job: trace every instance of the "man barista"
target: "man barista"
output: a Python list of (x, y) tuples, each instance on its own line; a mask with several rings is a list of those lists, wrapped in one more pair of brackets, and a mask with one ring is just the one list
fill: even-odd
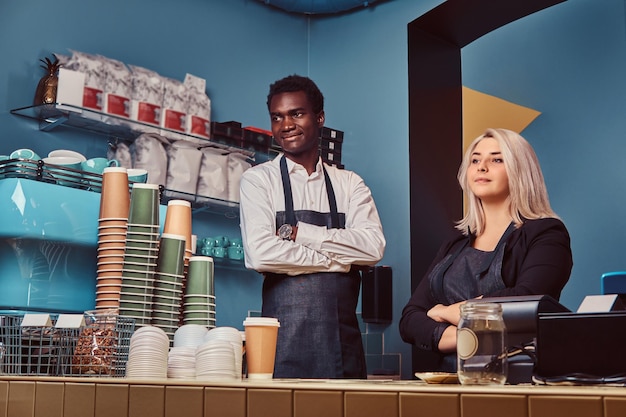
[(366, 369), (360, 331), (355, 313), (360, 289), (359, 267), (374, 265), (382, 258), (386, 244), (377, 210), (369, 188), (356, 173), (325, 164), (320, 160), (318, 147), (320, 132), (325, 120), (323, 95), (313, 81), (306, 77), (291, 75), (271, 84), (267, 100), (273, 136), (284, 152), (273, 160), (256, 166), (246, 171), (241, 179), (240, 198), (241, 224), (246, 266), (264, 274), (262, 316), (277, 317), (280, 321), (274, 374), (275, 378), (366, 378)]

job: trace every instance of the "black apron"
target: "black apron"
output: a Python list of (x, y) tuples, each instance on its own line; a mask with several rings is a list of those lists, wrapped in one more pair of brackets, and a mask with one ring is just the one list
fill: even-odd
[[(365, 360), (360, 330), (356, 316), (356, 310), (360, 288), (360, 274), (355, 270), (346, 273), (316, 273), (291, 276), (284, 274), (264, 273), (262, 316), (278, 318), (280, 325), (278, 336), (274, 374), (274, 378), (367, 378)], [(306, 210), (294, 211), (291, 186), (284, 155), (281, 160), (281, 172), (285, 197), (285, 212), (276, 213), (277, 227), (286, 223), (296, 225), (297, 221), (332, 228), (345, 228), (345, 215), (338, 213), (334, 192), (325, 168), (323, 170), (331, 213), (322, 213)]]
[[(449, 299), (446, 289), (444, 277), (455, 261), (467, 248), (471, 246), (472, 239), (469, 236), (457, 251), (448, 255), (435, 266), (428, 277), (430, 284), (430, 290), (436, 302), (448, 305), (455, 303), (464, 299), (470, 299), (482, 294), (470, 292), (476, 288), (472, 282), (468, 282), (465, 288), (468, 292), (459, 299)], [(515, 230), (515, 226), (512, 222), (501, 237), (495, 249), (482, 259), (481, 265), (478, 266), (474, 272), (476, 274), (470, 279), (473, 281), (483, 281), (485, 287), (489, 287), (493, 289), (504, 289), (505, 285), (501, 275), (501, 270), (506, 242), (511, 233)], [(440, 354), (440, 359), (439, 364), (436, 370), (444, 372), (457, 372), (457, 356), (454, 352), (453, 354)], [(464, 277), (468, 279), (471, 277)]]

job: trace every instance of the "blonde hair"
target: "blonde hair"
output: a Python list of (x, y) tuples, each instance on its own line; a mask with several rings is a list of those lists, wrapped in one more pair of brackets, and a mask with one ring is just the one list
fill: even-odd
[(465, 216), (455, 226), (465, 234), (473, 233), (479, 236), (485, 229), (485, 216), (481, 200), (474, 194), (469, 186), (467, 172), (471, 165), (472, 154), (479, 142), (485, 138), (493, 138), (498, 142), (508, 177), (509, 187), (510, 214), (516, 226), (521, 226), (524, 219), (553, 218), (559, 218), (551, 208), (545, 183), (538, 159), (531, 145), (518, 133), (505, 129), (496, 129), (490, 128), (472, 142), (465, 153), (457, 177), (460, 185), (467, 197), (468, 205)]

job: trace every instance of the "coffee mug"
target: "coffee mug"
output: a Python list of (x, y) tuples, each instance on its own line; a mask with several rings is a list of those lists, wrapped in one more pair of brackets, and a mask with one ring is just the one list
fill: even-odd
[(148, 173), (147, 170), (138, 168), (132, 168), (127, 170), (128, 178), (129, 182), (147, 183), (146, 182), (148, 177)]
[(238, 246), (230, 246), (227, 248), (228, 258), (236, 260), (242, 260), (244, 257), (244, 251), (242, 247)]
[(223, 258), (227, 256), (227, 248), (225, 247), (220, 246), (218, 247), (213, 247), (212, 250), (212, 256), (216, 257), (217, 258)]
[(25, 148), (22, 149), (18, 149), (14, 151), (9, 155), (11, 159), (15, 159), (22, 158), (20, 159), (40, 160), (40, 156), (36, 154), (33, 150)]
[(95, 158), (91, 158), (82, 162), (81, 163), (81, 170), (85, 171), (98, 174), (102, 174), (105, 168), (110, 167), (120, 167), (119, 161), (112, 159), (110, 160), (106, 158), (102, 157), (97, 157)]
[(213, 238), (214, 240), (213, 246), (216, 247), (221, 247), (225, 248), (229, 246), (230, 241), (228, 237), (226, 236), (217, 236)]
[(56, 180), (57, 184), (68, 186), (81, 186), (82, 182), (82, 174), (79, 172), (72, 172), (65, 169), (70, 169), (80, 171), (81, 167), (81, 160), (75, 157), (63, 156), (57, 156), (53, 157), (49, 157), (43, 158), (44, 164), (58, 165), (61, 168), (53, 167), (48, 167), (48, 170), (53, 178)]
[(61, 157), (59, 156), (67, 157), (71, 157), (79, 159), (79, 161), (83, 162), (87, 159), (85, 156), (80, 153), (75, 151), (62, 149), (57, 149), (59, 150), (54, 150), (48, 153), (48, 157)]

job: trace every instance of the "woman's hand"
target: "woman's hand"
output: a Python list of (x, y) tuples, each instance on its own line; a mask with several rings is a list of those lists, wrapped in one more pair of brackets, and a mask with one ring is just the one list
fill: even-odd
[[(468, 301), (462, 301), (448, 306), (441, 304), (436, 305), (427, 312), (428, 317), (438, 322), (446, 322), (451, 324), (444, 331), (438, 345), (439, 351), (446, 353), (456, 352), (456, 332), (457, 326), (460, 320), (460, 306)], [(479, 299), (483, 297), (482, 295), (474, 299)]]
[(465, 303), (467, 301), (462, 301), (457, 303), (446, 306), (442, 304), (438, 304), (431, 308), (427, 313), (428, 317), (438, 322), (446, 322), (454, 325), (458, 325), (460, 318), (460, 305)]

